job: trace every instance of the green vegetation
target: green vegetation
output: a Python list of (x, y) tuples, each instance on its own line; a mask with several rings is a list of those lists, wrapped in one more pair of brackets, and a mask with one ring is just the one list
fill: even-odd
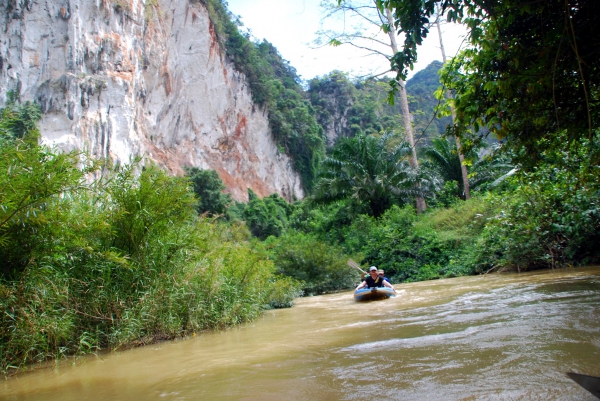
[[(270, 256), (283, 273), (303, 280), (306, 292), (318, 292), (321, 280), (328, 280), (327, 267), (338, 263), (324, 261), (320, 273), (307, 255), (327, 245), (330, 254), (347, 255), (366, 264), (382, 267), (395, 282), (423, 280), (481, 273), (503, 269), (526, 269), (596, 263), (600, 258), (596, 245), (600, 226), (600, 185), (597, 179), (599, 167), (588, 159), (590, 142), (586, 140), (560, 151), (544, 151), (543, 160), (534, 171), (519, 170), (512, 176), (504, 175), (511, 167), (507, 154), (490, 153), (484, 156), (471, 155), (473, 188), (472, 198), (466, 202), (461, 199), (459, 190), (457, 157), (447, 140), (436, 139), (430, 151), (435, 154), (421, 173), (432, 184), (428, 202), (435, 207), (418, 216), (409, 201), (411, 184), (405, 187), (410, 190), (401, 197), (403, 187), (394, 184), (386, 164), (398, 149), (389, 146), (390, 137), (358, 136), (354, 138), (343, 138), (333, 149), (330, 157), (323, 162), (322, 172), (312, 197), (295, 205), (285, 220), (286, 229), (278, 238), (270, 237), (265, 242), (278, 252)], [(392, 163), (397, 174), (416, 175), (405, 167)], [(557, 149), (559, 144), (543, 144), (549, 149)], [(355, 283), (358, 279), (356, 272), (349, 271)], [(566, 139), (558, 136), (554, 140), (560, 142)], [(407, 163), (406, 159), (399, 158), (398, 163)]]
[[(563, 131), (562, 138), (574, 144), (583, 137), (592, 140), (600, 117), (598, 103), (598, 86), (600, 82), (600, 68), (597, 62), (600, 50), (596, 45), (600, 40), (600, 31), (594, 28), (600, 7), (598, 1), (590, 0), (544, 1), (531, 3), (518, 0), (491, 2), (484, 0), (431, 1), (409, 0), (377, 0), (381, 4), (393, 10), (397, 29), (405, 35), (404, 49), (394, 56), (393, 65), (401, 79), (416, 60), (417, 47), (428, 32), (427, 25), (435, 16), (435, 4), (439, 3), (448, 20), (464, 22), (470, 30), (469, 47), (447, 65), (442, 79), (454, 93), (454, 106), (457, 117), (454, 130), (466, 147), (477, 143), (488, 130), (499, 138), (507, 140), (506, 145), (514, 150), (515, 159), (527, 167), (536, 166), (545, 146), (556, 142), (539, 140), (554, 137)], [(591, 143), (587, 150), (596, 163), (600, 160), (597, 143)]]
[(269, 236), (280, 236), (288, 226), (288, 217), (291, 211), (291, 206), (282, 198), (276, 193), (262, 199), (257, 196), (253, 191), (249, 189), (249, 202), (242, 212), (242, 216), (246, 224), (254, 236), (261, 239), (265, 239)]
[(414, 281), (462, 275), (470, 273), (466, 266), (452, 262), (460, 257), (463, 250), (457, 247), (457, 242), (454, 238), (442, 240), (439, 232), (423, 225), (427, 220), (417, 216), (413, 207), (400, 208), (393, 206), (379, 220), (364, 215), (354, 221), (345, 239), (347, 247), (355, 249), (364, 255), (369, 264), (373, 264), (384, 269), (393, 282)]
[[(494, 269), (550, 267), (598, 261), (599, 257), (592, 243), (598, 239), (598, 152), (597, 117), (598, 49), (593, 47), (594, 40), (581, 41), (581, 37), (597, 38), (591, 19), (599, 10), (594, 1), (525, 4), (515, 1), (493, 3), (477, 0), (462, 0), (454, 2), (403, 0), (380, 0), (377, 5), (392, 11), (396, 26), (381, 25), (383, 30), (396, 29), (405, 38), (404, 49), (391, 59), (399, 78), (391, 82), (394, 88), (416, 60), (417, 46), (428, 33), (427, 25), (434, 17), (437, 2), (450, 21), (462, 20), (470, 27), (469, 48), (442, 68), (441, 79), (455, 97), (442, 104), (433, 95), (439, 84), (440, 63), (434, 63), (407, 82), (421, 156), (421, 170), (410, 169), (403, 150), (381, 132), (401, 134), (400, 109), (385, 103), (387, 81), (353, 82), (339, 70), (310, 81), (307, 93), (317, 120), (330, 136), (330, 153), (323, 161), (310, 197), (282, 213), (280, 208), (254, 207), (242, 217), (252, 225), (272, 228), (255, 232), (274, 248), (299, 231), (307, 235), (296, 242), (309, 251), (310, 238), (361, 260), (384, 267), (397, 280), (418, 280), (489, 271)], [(446, 131), (450, 104), (458, 117), (447, 133), (461, 141), (474, 199), (465, 202), (459, 156), (453, 141), (438, 137)], [(416, 195), (426, 196), (432, 210), (416, 217), (410, 206)], [(310, 288), (310, 267), (297, 265), (295, 273)], [(496, 143), (491, 150), (481, 148)]]
[[(433, 74), (440, 66), (436, 63), (407, 84), (424, 115), (414, 123), (421, 126), (428, 139), (420, 141), (421, 169), (409, 165), (411, 148), (400, 139), (398, 111), (385, 103), (387, 87), (380, 81), (352, 82), (340, 71), (312, 80), (306, 93), (301, 90), (297, 74), (268, 42), (254, 43), (240, 33), (220, 0), (201, 0), (208, 8), (215, 32), (239, 70), (248, 77), (255, 102), (267, 108), (273, 132), (281, 149), (290, 154), (311, 196), (292, 205), (276, 194), (261, 199), (249, 189), (249, 203), (232, 202), (216, 172), (190, 168), (185, 177), (171, 177), (156, 166), (136, 163), (125, 166), (101, 165), (77, 153), (61, 154), (38, 144), (40, 111), (35, 104), (16, 105), (14, 96), (0, 113), (0, 308), (0, 368), (4, 373), (51, 358), (148, 343), (251, 320), (267, 308), (291, 306), (295, 296), (320, 294), (353, 288), (360, 275), (345, 264), (348, 258), (384, 268), (394, 282), (425, 280), (511, 269), (547, 268), (600, 262), (600, 170), (598, 152), (597, 64), (591, 58), (599, 51), (574, 39), (588, 32), (593, 8), (587, 0), (567, 8), (546, 2), (524, 5), (516, 1), (499, 3), (465, 0), (445, 4), (451, 20), (468, 16), (472, 47), (442, 69), (444, 79), (454, 92), (458, 120), (448, 133), (465, 141), (465, 163), (469, 165), (472, 198), (465, 201), (461, 178), (461, 163), (453, 141), (441, 135), (444, 119), (428, 125), (435, 108)], [(394, 57), (398, 70), (414, 61), (413, 45), (423, 37), (423, 25), (436, 1), (385, 0), (409, 36), (403, 53)], [(326, 157), (322, 126), (338, 136)], [(429, 209), (418, 216), (413, 206), (416, 197), (426, 197)], [(505, 137), (491, 148), (484, 147), (483, 133)], [(561, 26), (565, 16), (572, 16), (573, 26)], [(547, 71), (555, 71), (552, 89)], [(501, 21), (494, 17), (499, 10), (505, 14)]]
[(278, 275), (274, 264), (250, 245), (250, 232), (241, 224), (226, 224), (197, 216), (197, 203), (188, 178), (170, 176), (155, 166), (132, 165), (110, 168), (105, 166), (99, 179), (87, 185), (83, 174), (101, 171), (75, 153), (59, 154), (36, 143), (37, 130), (30, 123), (39, 118), (39, 111), (31, 105), (17, 106), (10, 104), (1, 113), (2, 138), (0, 143), (0, 304), (3, 312), (0, 318), (0, 368), (5, 374), (24, 365), (64, 356), (148, 343), (187, 335), (204, 330), (228, 326), (256, 318), (264, 308), (290, 306), (293, 299), (301, 294), (298, 281)]
[[(435, 195), (434, 202), (441, 202), (441, 205), (450, 206), (456, 198), (466, 200), (462, 178), (461, 164), (454, 140), (449, 140), (444, 137), (433, 138), (432, 145), (422, 149), (424, 163), (423, 168), (431, 179), (438, 184), (439, 190)], [(482, 190), (500, 176), (510, 171), (513, 167), (508, 157), (500, 152), (498, 148), (493, 148), (490, 152), (481, 157), (473, 148), (465, 155), (465, 162), (469, 167), (470, 172), (469, 179), (471, 190)]]
[(197, 210), (199, 214), (205, 214), (217, 216), (226, 214), (228, 207), (233, 201), (230, 195), (223, 192), (226, 188), (215, 170), (201, 170), (195, 167), (186, 170), (188, 176), (192, 184), (192, 189), (198, 200)]
[(408, 197), (416, 195), (415, 185), (420, 179), (410, 167), (406, 158), (412, 149), (405, 141), (397, 144), (398, 140), (394, 135), (384, 135), (380, 137), (359, 135), (353, 138), (343, 138), (332, 151), (330, 156), (323, 161), (320, 178), (315, 189), (314, 200), (318, 202), (329, 203), (342, 199), (353, 198), (359, 202), (367, 204), (373, 216), (378, 217), (395, 202), (404, 202)]
[[(335, 133), (336, 138), (351, 137), (361, 134), (377, 134), (383, 131), (404, 134), (400, 101), (396, 101), (394, 105), (387, 104), (389, 84), (386, 78), (354, 82), (342, 72), (334, 71), (327, 75), (310, 79), (307, 95), (316, 113), (317, 122), (328, 132)], [(435, 112), (440, 103), (433, 95), (440, 84), (438, 72), (441, 67), (441, 62), (433, 62), (425, 69), (417, 73), (406, 85), (411, 113), (416, 136), (417, 146), (424, 146), (434, 138), (444, 133), (449, 122), (449, 117), (437, 118)]]
[[(480, 253), (475, 261), (477, 271), (500, 266), (515, 266), (520, 269), (596, 263), (600, 260), (598, 246), (600, 235), (600, 166), (592, 162), (589, 157), (591, 142), (587, 138), (567, 147), (563, 146), (567, 141), (566, 134), (560, 134), (551, 140), (556, 142), (540, 144), (540, 148), (549, 149), (540, 154), (541, 163), (531, 171), (524, 171), (513, 178), (509, 179), (514, 190), (510, 192), (510, 197), (503, 198), (495, 197), (490, 201), (503, 208), (487, 224), (480, 240)], [(600, 137), (595, 131), (594, 141), (598, 141)]]
[(265, 243), (271, 258), (277, 267), (277, 271), (286, 276), (294, 278), (302, 283), (302, 289), (306, 295), (315, 295), (349, 289), (356, 285), (356, 273), (346, 263), (348, 257), (342, 248), (333, 246), (326, 242), (319, 240), (315, 235), (290, 230), (279, 238), (270, 237)]

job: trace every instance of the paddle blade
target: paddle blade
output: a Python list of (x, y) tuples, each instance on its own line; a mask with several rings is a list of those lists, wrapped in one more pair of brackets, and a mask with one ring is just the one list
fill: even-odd
[(367, 274), (366, 273), (366, 272), (362, 270), (358, 264), (359, 263), (357, 263), (351, 259), (349, 259), (347, 263), (349, 266), (357, 269), (363, 273)]
[(568, 372), (567, 375), (573, 380), (585, 389), (591, 393), (595, 396), (600, 399), (600, 378), (598, 377), (584, 375), (571, 372)]

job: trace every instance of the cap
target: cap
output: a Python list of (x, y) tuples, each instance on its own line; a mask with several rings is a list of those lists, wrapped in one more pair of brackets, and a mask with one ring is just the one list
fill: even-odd
[(373, 266), (372, 265), (369, 269), (369, 273), (371, 271), (377, 271), (377, 267)]

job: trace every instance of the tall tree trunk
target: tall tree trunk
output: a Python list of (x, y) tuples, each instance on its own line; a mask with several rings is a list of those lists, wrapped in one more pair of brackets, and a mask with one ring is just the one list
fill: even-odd
[[(405, 83), (402, 79), (399, 83), (399, 95), (402, 112), (403, 121), (406, 134), (406, 138), (412, 149), (412, 153), (410, 161), (410, 165), (414, 168), (418, 168), (418, 161), (414, 138), (413, 128), (412, 124), (407, 95), (405, 87)], [(398, 49), (395, 30), (394, 28), (394, 21), (390, 9), (386, 8), (386, 18), (391, 28), (389, 32), (390, 41), (393, 54), (398, 53)], [(416, 196), (416, 203), (417, 213), (421, 213), (426, 210), (426, 204), (425, 199), (421, 196)]]
[[(463, 195), (465, 200), (470, 199), (470, 187), (469, 183), (467, 166), (464, 163), (464, 156), (461, 151), (461, 143), (459, 137), (455, 135), (455, 140), (458, 154), (460, 162), (463, 185), (464, 194)], [(439, 12), (439, 6), (436, 2), (436, 7), (437, 17), (436, 22), (439, 38), (440, 46), (444, 64), (447, 60), (443, 42), (441, 28)], [(452, 106), (452, 119), (453, 125), (456, 118), (456, 114), (454, 109)], [(447, 97), (452, 99), (452, 94), (450, 90), (447, 90)]]

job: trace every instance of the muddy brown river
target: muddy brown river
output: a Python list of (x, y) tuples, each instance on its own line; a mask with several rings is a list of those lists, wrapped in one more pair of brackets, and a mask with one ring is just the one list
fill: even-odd
[(53, 367), (19, 375), (0, 382), (0, 400), (285, 400), (598, 400), (564, 375), (568, 370), (600, 377), (600, 266), (528, 273), (495, 274), (395, 285), (399, 295), (389, 300), (355, 303), (351, 292), (299, 299), (292, 309), (268, 311), (259, 321), (227, 331), (201, 334), (193, 338), (63, 362)]

